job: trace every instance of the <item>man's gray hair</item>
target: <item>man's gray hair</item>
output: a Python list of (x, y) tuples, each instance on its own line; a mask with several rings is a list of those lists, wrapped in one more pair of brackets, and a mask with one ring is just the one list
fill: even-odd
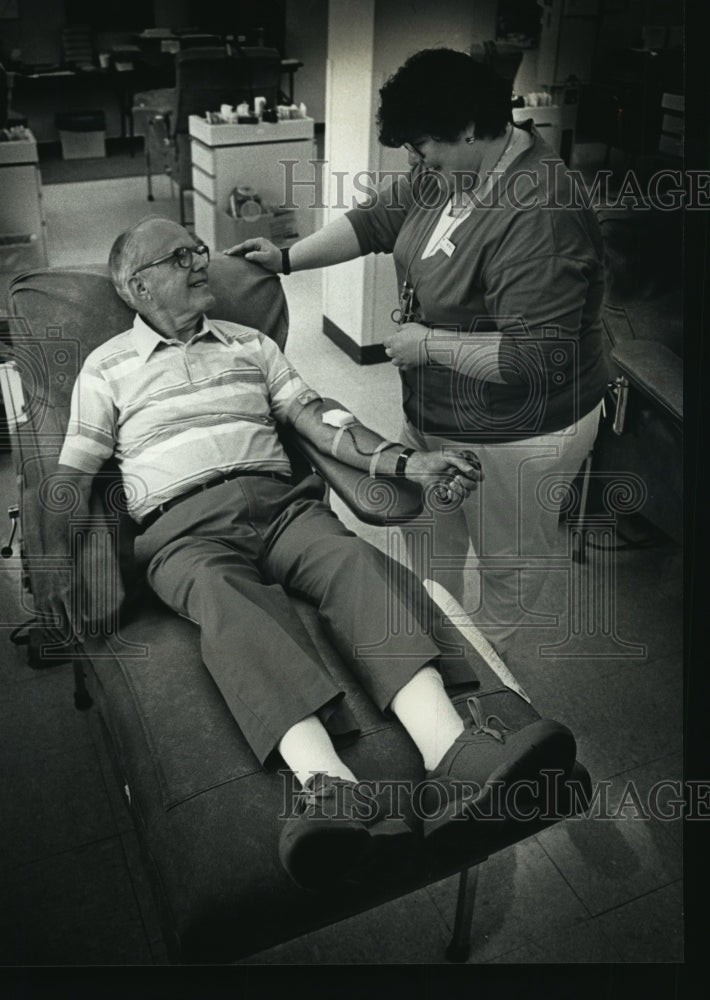
[(140, 233), (150, 222), (163, 221), (160, 216), (151, 215), (143, 218), (119, 235), (114, 242), (111, 249), (108, 262), (110, 277), (119, 296), (131, 307), (135, 308), (132, 291), (129, 283), (133, 273), (138, 265), (141, 243), (139, 237)]

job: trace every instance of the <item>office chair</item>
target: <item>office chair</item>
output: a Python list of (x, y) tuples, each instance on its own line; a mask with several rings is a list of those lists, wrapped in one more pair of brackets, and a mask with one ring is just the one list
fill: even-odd
[(273, 108), (279, 103), (284, 102), (286, 97), (280, 90), (280, 77), (282, 72), (280, 55), (277, 49), (263, 46), (243, 46), (237, 50), (235, 54), (245, 60), (244, 68), (245, 80), (250, 96), (245, 98), (253, 107), (253, 97), (258, 96), (264, 96), (268, 107)]

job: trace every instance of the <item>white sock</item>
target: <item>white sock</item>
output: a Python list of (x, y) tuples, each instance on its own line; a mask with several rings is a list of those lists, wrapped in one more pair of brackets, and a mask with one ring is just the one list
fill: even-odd
[(391, 708), (400, 720), (421, 753), (426, 770), (431, 771), (437, 766), (446, 752), (465, 728), (462, 721), (446, 692), (440, 673), (432, 666), (425, 666), (396, 694), (391, 703)]
[(313, 773), (319, 772), (354, 782), (357, 780), (354, 774), (338, 757), (330, 737), (323, 724), (314, 714), (297, 723), (286, 732), (278, 745), (278, 749), (287, 766), (293, 771), (302, 787)]

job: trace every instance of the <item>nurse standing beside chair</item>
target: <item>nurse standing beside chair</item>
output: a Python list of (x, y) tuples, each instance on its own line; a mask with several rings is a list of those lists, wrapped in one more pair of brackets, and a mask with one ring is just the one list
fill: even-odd
[[(382, 145), (407, 149), (410, 171), (382, 184), (377, 196), (284, 250), (260, 237), (228, 249), (278, 273), (328, 266), (371, 253), (392, 253), (401, 294), (392, 329), (382, 331), (386, 354), (401, 376), (404, 426), (399, 438), (410, 447), (437, 450), (453, 442), (474, 452), (482, 465), (483, 485), (464, 502), (440, 503), (420, 530), (432, 533), (431, 564), (422, 560), (416, 531), (406, 531), (414, 570), (441, 583), (463, 606), (500, 654), (520, 627), (554, 623), (564, 608), (537, 606), (546, 573), (567, 551), (566, 533), (559, 527), (559, 511), (595, 440), (607, 375), (602, 349), (601, 307), (603, 291), (602, 241), (592, 209), (575, 203), (575, 188), (562, 161), (530, 122), (512, 124), (511, 83), (465, 53), (443, 48), (418, 51), (381, 87), (377, 121)], [(467, 588), (466, 558), (471, 545), (480, 577)]]

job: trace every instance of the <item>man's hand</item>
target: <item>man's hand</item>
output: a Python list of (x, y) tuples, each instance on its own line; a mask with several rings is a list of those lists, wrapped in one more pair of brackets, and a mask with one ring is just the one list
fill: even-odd
[(383, 341), (386, 353), (394, 365), (402, 370), (423, 365), (427, 360), (426, 356), (425, 339), (430, 331), (428, 327), (420, 323), (410, 322), (394, 328), (392, 332), (385, 336)]
[(108, 578), (110, 573), (118, 573), (118, 567), (112, 555), (107, 555), (107, 561), (100, 568), (94, 565), (94, 570), (99, 569), (99, 578), (87, 580), (84, 574), (85, 567), (62, 567), (35, 574), (33, 584), (35, 605), (43, 627), (50, 629), (67, 639), (74, 637), (81, 639), (84, 635), (109, 635), (114, 633), (117, 627), (118, 605), (109, 604), (109, 600), (120, 600), (116, 596), (121, 589), (119, 579), (111, 585)]
[(282, 267), (282, 259), (281, 250), (265, 237), (257, 237), (242, 242), (224, 251), (224, 255), (242, 255), (248, 260), (258, 264), (272, 273), (281, 273)]
[[(79, 522), (88, 522), (93, 475), (62, 464), (46, 480), (47, 494), (44, 500), (40, 497), (40, 517), (44, 551), (48, 559), (46, 572), (39, 569), (33, 579), (36, 610), (47, 619), (46, 626), (63, 631), (66, 637), (83, 632), (88, 623), (85, 609), (91, 606), (87, 600), (93, 593), (87, 589), (81, 566), (77, 564), (72, 537), (71, 526), (72, 516)], [(52, 492), (57, 494), (58, 503), (52, 503)], [(61, 497), (69, 502), (63, 503)]]
[(405, 469), (406, 478), (424, 485), (440, 482), (441, 499), (452, 499), (456, 495), (464, 498), (475, 490), (484, 477), (478, 457), (470, 450), (457, 449), (451, 446), (444, 446), (438, 451), (416, 451), (409, 456)]

